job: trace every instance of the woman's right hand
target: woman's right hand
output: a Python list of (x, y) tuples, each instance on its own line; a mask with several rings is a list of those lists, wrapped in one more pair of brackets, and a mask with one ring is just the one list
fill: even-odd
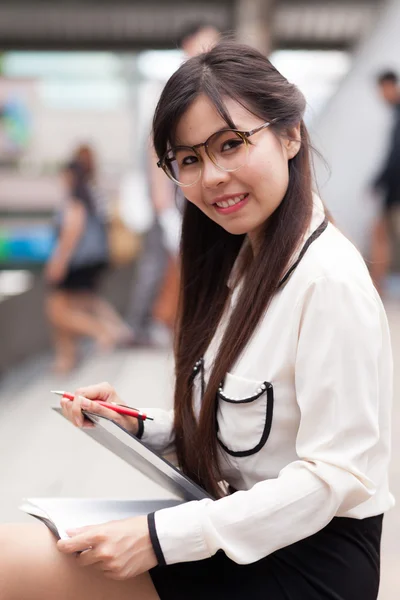
[(84, 417), (82, 410), (101, 416), (109, 418), (131, 433), (136, 435), (138, 431), (138, 419), (128, 416), (122, 415), (110, 409), (104, 407), (94, 400), (101, 400), (108, 403), (113, 403), (120, 404), (121, 401), (113, 387), (107, 382), (97, 384), (80, 388), (76, 390), (73, 401), (63, 398), (61, 400), (61, 406), (63, 415), (71, 421), (76, 427), (94, 427), (93, 423)]

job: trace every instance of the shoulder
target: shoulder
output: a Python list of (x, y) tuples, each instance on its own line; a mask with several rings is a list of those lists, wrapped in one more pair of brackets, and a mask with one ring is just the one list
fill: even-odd
[(374, 293), (375, 289), (365, 262), (361, 254), (351, 241), (344, 236), (333, 224), (329, 223), (327, 228), (319, 238), (311, 244), (299, 266), (299, 277), (305, 286), (321, 280), (338, 284), (362, 287), (367, 291)]
[(311, 245), (296, 271), (287, 293), (292, 296), (293, 318), (302, 320), (305, 314), (321, 314), (321, 318), (334, 324), (337, 320), (347, 321), (351, 314), (356, 323), (360, 318), (381, 321), (386, 319), (385, 312), (381, 299), (373, 283), (363, 257), (353, 244), (333, 225), (329, 224), (324, 233)]

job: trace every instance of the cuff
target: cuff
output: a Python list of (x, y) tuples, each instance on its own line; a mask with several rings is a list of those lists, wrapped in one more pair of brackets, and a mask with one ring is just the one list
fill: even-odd
[(211, 557), (214, 552), (210, 552), (203, 530), (203, 519), (207, 518), (206, 514), (207, 508), (214, 500), (204, 499), (206, 500), (188, 502), (175, 507), (160, 510), (149, 516), (149, 530), (154, 550), (160, 565), (201, 560)]
[(149, 514), (147, 518), (150, 538), (159, 566), (165, 566), (166, 562), (161, 548), (156, 529), (155, 524), (155, 512)]
[(144, 431), (144, 422), (142, 419), (138, 419), (138, 431), (136, 435), (137, 438), (140, 439), (143, 437)]
[[(153, 408), (151, 409), (143, 409), (144, 412), (151, 411), (151, 415), (154, 419), (139, 423), (138, 437), (143, 443), (147, 445), (153, 450), (161, 454), (165, 454), (171, 452), (174, 447), (173, 413), (174, 412)], [(138, 410), (142, 410), (140, 406)]]

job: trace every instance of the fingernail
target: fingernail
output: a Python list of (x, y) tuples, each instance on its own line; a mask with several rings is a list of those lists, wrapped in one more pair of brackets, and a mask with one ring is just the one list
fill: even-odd
[(75, 419), (75, 423), (79, 428), (82, 424), (82, 423), (80, 419), (78, 418)]
[(91, 403), (88, 399), (84, 398), (81, 403), (82, 408), (86, 409), (90, 407)]

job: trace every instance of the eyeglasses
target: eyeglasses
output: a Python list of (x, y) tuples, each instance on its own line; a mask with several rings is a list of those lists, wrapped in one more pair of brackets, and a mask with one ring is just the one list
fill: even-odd
[(216, 167), (223, 171), (235, 172), (247, 163), (250, 142), (248, 138), (271, 125), (275, 120), (263, 124), (249, 131), (241, 131), (233, 129), (225, 129), (212, 134), (205, 142), (190, 146), (176, 146), (167, 151), (157, 164), (171, 180), (181, 187), (189, 187), (194, 185), (201, 179), (204, 161), (198, 150), (203, 147), (208, 157)]

